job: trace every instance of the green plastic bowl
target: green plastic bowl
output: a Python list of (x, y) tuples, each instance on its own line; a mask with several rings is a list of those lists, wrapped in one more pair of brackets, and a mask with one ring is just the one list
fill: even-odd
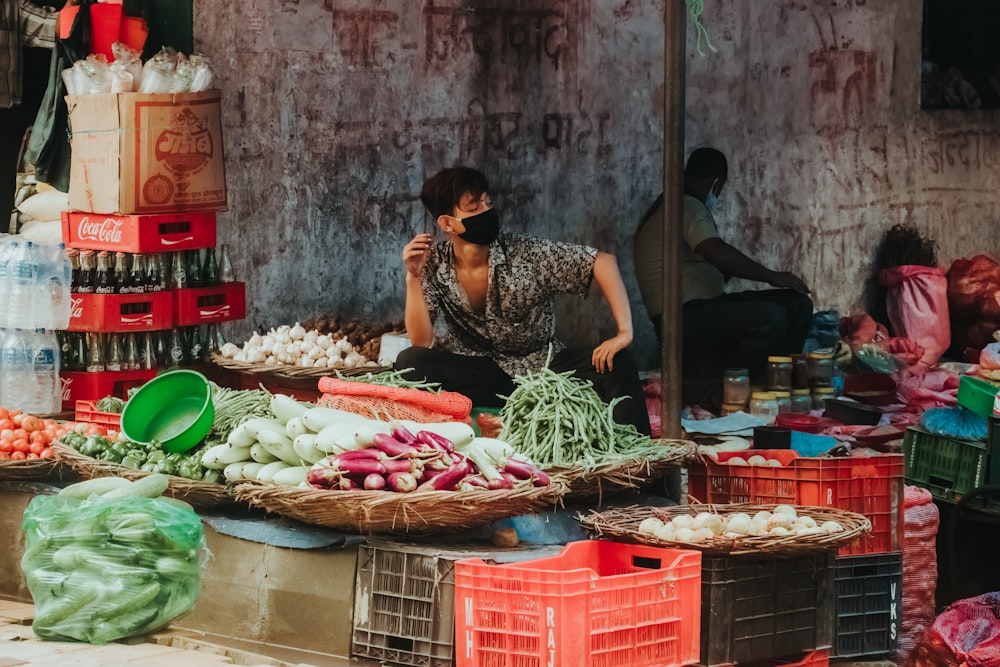
[(983, 417), (992, 417), (993, 413), (995, 397), (998, 392), (998, 387), (991, 383), (969, 375), (962, 375), (960, 381), (957, 398), (959, 404), (969, 410)]
[(128, 439), (138, 443), (160, 442), (167, 452), (185, 452), (201, 442), (211, 429), (215, 417), (211, 387), (207, 378), (201, 373), (190, 370), (175, 370), (161, 374), (140, 387), (126, 403), (121, 416), (121, 430)]

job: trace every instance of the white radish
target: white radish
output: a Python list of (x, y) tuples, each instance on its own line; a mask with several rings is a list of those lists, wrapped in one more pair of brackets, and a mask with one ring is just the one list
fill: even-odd
[(316, 434), (306, 433), (298, 436), (293, 440), (293, 447), (300, 458), (305, 461), (311, 464), (325, 457), (327, 453), (319, 449), (315, 446)]
[(229, 482), (233, 482), (241, 479), (245, 479), (244, 472), (244, 468), (253, 462), (242, 461), (229, 464), (224, 468), (223, 473), (224, 478)]
[(274, 433), (270, 431), (261, 431), (258, 436), (261, 444), (275, 456), (287, 464), (292, 465), (301, 465), (301, 459), (295, 451), (291, 440), (286, 435), (282, 434)]
[(270, 480), (275, 483), (287, 486), (296, 486), (306, 480), (306, 476), (309, 470), (309, 466), (290, 466), (277, 471)]
[(277, 420), (260, 417), (256, 417), (248, 420), (244, 423), (253, 434), (256, 439), (260, 441), (260, 434), (265, 431), (282, 435), (285, 435), (285, 424)]
[(211, 447), (203, 453), (202, 460), (202, 465), (214, 469), (224, 469), (228, 464), (250, 460), (250, 447), (234, 447), (226, 443)]
[(287, 421), (285, 431), (286, 435), (293, 440), (300, 435), (307, 433), (308, 430), (300, 417), (295, 417)]
[(366, 420), (366, 422), (358, 424), (354, 430), (354, 439), (356, 444), (361, 448), (371, 447), (376, 434), (391, 434), (391, 428), (389, 424), (385, 422), (377, 420)]
[(473, 428), (469, 425), (462, 422), (450, 422), (414, 424), (412, 428), (408, 424), (407, 428), (415, 434), (421, 430), (430, 431), (451, 441), (457, 448), (465, 445), (471, 443), (475, 435)]
[(257, 473), (256, 479), (259, 481), (271, 482), (275, 474), (291, 466), (281, 461), (277, 461), (264, 465)]
[(355, 440), (355, 431), (361, 425), (357, 423), (342, 423), (333, 424), (323, 429), (318, 433), (314, 444), (319, 449), (328, 453), (338, 453), (344, 451), (364, 448)]
[(270, 404), (271, 411), (274, 413), (278, 421), (285, 424), (293, 418), (300, 418), (310, 408), (289, 396), (282, 394), (274, 394), (271, 399)]
[(263, 468), (265, 464), (253, 461), (245, 463), (242, 469), (242, 479), (252, 480), (257, 478), (258, 471)]
[(263, 464), (271, 463), (280, 459), (274, 455), (259, 442), (255, 442), (250, 449), (250, 456), (253, 461)]
[(235, 446), (251, 446), (256, 440), (255, 436), (248, 426), (243, 422), (233, 429), (227, 438), (227, 442)]
[(354, 413), (331, 408), (319, 407), (306, 409), (306, 411), (301, 418), (306, 427), (313, 432), (318, 433), (327, 427), (336, 423), (346, 423), (355, 424), (359, 421), (369, 421), (364, 417)]

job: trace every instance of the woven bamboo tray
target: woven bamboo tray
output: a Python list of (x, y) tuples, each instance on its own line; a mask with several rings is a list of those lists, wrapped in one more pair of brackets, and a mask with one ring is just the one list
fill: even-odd
[(305, 489), (254, 481), (244, 481), (235, 483), (233, 490), (236, 499), (270, 512), (308, 523), (360, 534), (381, 533), (404, 535), (446, 533), (469, 528), (551, 507), (560, 501), (566, 489), (556, 480), (550, 486), (508, 490), (442, 491), (416, 491), (408, 493), (388, 491), (340, 491)]
[(717, 505), (701, 504), (680, 505), (671, 507), (640, 507), (616, 508), (601, 512), (593, 511), (587, 516), (578, 516), (579, 524), (596, 536), (634, 543), (676, 548), (696, 549), (710, 555), (729, 555), (752, 554), (792, 557), (807, 553), (834, 551), (871, 531), (870, 521), (863, 515), (838, 509), (807, 506), (793, 506), (799, 514), (811, 516), (818, 524), (831, 520), (840, 523), (844, 528), (842, 532), (804, 535), (774, 536), (769, 535), (734, 538), (719, 536), (698, 543), (662, 540), (647, 533), (639, 532), (638, 528), (642, 521), (652, 517), (665, 522), (681, 514), (694, 516), (702, 512), (724, 514), (744, 512), (752, 516), (760, 510), (773, 511), (776, 505), (751, 504), (742, 503)]
[[(66, 465), (86, 479), (112, 476), (125, 478), (135, 482), (151, 473), (107, 461), (101, 461), (85, 455), (62, 443), (54, 443), (53, 448), (56, 460)], [(228, 485), (189, 479), (170, 475), (168, 488), (164, 495), (185, 501), (194, 506), (205, 508), (225, 506), (234, 504)]]
[(545, 471), (562, 482), (567, 486), (566, 499), (586, 499), (607, 496), (634, 488), (661, 477), (671, 468), (678, 467), (697, 457), (697, 444), (687, 440), (672, 440), (664, 439), (659, 441), (663, 448), (662, 453), (652, 456), (633, 457), (591, 466), (550, 466)]
[(42, 459), (20, 460), (0, 461), (0, 481), (21, 481), (45, 479), (58, 475), (59, 464), (55, 457), (48, 459)]
[(269, 376), (291, 379), (313, 378), (318, 379), (324, 376), (333, 375), (335, 371), (346, 377), (375, 373), (391, 369), (391, 367), (381, 366), (367, 366), (351, 368), (338, 367), (306, 368), (287, 365), (268, 365), (234, 361), (216, 353), (211, 356), (212, 363), (227, 369)]

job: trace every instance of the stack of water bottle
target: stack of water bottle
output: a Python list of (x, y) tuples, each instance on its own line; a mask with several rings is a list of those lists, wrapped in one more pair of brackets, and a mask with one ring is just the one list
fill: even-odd
[(55, 331), (68, 327), (71, 311), (70, 287), (73, 268), (62, 244), (46, 244), (33, 242), (14, 236), (1, 236), (0, 241), (0, 406), (37, 414), (51, 414), (61, 411), (60, 351)]

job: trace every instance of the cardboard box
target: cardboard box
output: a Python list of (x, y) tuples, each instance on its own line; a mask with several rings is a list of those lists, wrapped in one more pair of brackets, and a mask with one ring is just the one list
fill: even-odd
[(216, 244), (216, 217), (214, 212), (198, 212), (145, 215), (119, 215), (70, 212), (62, 212), (62, 237), (66, 247), (114, 252), (145, 253), (173, 252), (191, 249), (214, 248)]
[(141, 214), (215, 210), (225, 210), (227, 206), (219, 90), (200, 93), (160, 94), (131, 93), (72, 96), (67, 98), (72, 146), (69, 203), (72, 210), (98, 213)]

